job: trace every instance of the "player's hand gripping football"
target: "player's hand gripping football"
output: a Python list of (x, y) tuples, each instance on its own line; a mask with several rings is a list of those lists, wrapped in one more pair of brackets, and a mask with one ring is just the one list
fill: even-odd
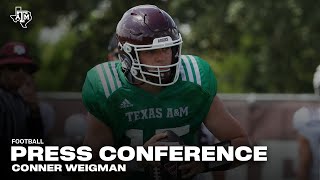
[[(162, 144), (160, 141), (163, 139), (164, 139), (168, 136), (167, 133), (163, 132), (164, 133), (160, 133), (156, 134), (152, 137), (143, 145), (145, 149), (146, 148), (149, 146), (158, 146)], [(140, 163), (139, 166), (143, 167), (147, 167), (145, 166), (150, 165), (154, 167), (162, 165), (160, 164), (162, 163), (158, 162), (155, 161), (151, 162), (144, 161)]]
[[(146, 167), (145, 171), (152, 179), (161, 180), (174, 180), (181, 179), (181, 173), (178, 169), (178, 168), (181, 164), (181, 162), (178, 162), (170, 161), (168, 157), (162, 157), (160, 162), (158, 163), (154, 163), (153, 166)], [(162, 146), (160, 145), (167, 146), (176, 146), (176, 145), (180, 146), (185, 145), (183, 141), (177, 134), (170, 130), (167, 130), (162, 133), (151, 138), (146, 144), (147, 145), (153, 145)]]

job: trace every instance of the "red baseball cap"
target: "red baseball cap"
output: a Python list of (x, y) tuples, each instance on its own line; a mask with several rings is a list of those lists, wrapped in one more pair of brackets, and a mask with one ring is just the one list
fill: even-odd
[(0, 48), (0, 66), (12, 64), (20, 65), (30, 65), (33, 69), (34, 67), (34, 72), (38, 70), (38, 68), (37, 64), (34, 63), (31, 57), (25, 44), (21, 42), (9, 42)]

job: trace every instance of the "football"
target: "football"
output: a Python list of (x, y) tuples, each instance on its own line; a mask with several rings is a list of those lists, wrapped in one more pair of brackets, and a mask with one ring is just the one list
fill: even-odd
[[(160, 164), (161, 165), (156, 167), (150, 166), (150, 165), (145, 168), (145, 171), (151, 179), (158, 180), (174, 180), (181, 179), (181, 173), (178, 169), (179, 165), (183, 162), (171, 162), (168, 157), (162, 157)], [(184, 145), (183, 141), (177, 134), (170, 130), (166, 130), (165, 132), (169, 135), (165, 138), (159, 141), (162, 145), (167, 146)]]

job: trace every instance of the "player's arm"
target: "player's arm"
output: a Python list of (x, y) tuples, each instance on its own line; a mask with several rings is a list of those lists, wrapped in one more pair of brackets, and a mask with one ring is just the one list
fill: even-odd
[(114, 144), (112, 130), (110, 127), (105, 124), (100, 120), (91, 114), (89, 112), (87, 116), (88, 120), (88, 127), (87, 132), (85, 136), (83, 144), (89, 146), (92, 150), (93, 160), (99, 159), (99, 150), (104, 146), (113, 146)]
[(245, 131), (241, 126), (238, 120), (231, 115), (225, 108), (223, 103), (218, 96), (215, 96), (215, 97), (210, 107), (210, 109), (206, 118), (204, 122), (205, 126), (213, 133), (215, 137), (221, 141), (225, 141), (230, 140), (232, 145), (235, 147), (242, 146), (249, 146), (250, 144), (250, 140), (249, 142), (248, 136)]
[(309, 143), (307, 139), (303, 136), (301, 135), (300, 134), (298, 138), (299, 150), (299, 162), (297, 176), (298, 180), (304, 180), (309, 179), (309, 173), (311, 166), (310, 168), (312, 161), (312, 155)]
[[(204, 122), (206, 126), (214, 135), (217, 138), (221, 141), (230, 141), (231, 145), (235, 148), (239, 147), (240, 146), (250, 146), (250, 142), (248, 137), (245, 131), (241, 126), (239, 122), (226, 110), (223, 103), (218, 96), (215, 96), (213, 101), (211, 105), (207, 116)], [(243, 164), (237, 161), (236, 163), (231, 163), (233, 164), (229, 167), (226, 166), (226, 169), (232, 168), (240, 165)]]
[(84, 140), (83, 144), (88, 146), (92, 148), (93, 159), (97, 158), (99, 154), (99, 151), (102, 146), (109, 145), (111, 146), (114, 145), (112, 129), (104, 122), (110, 123), (110, 120), (106, 119), (101, 119), (106, 117), (105, 112), (109, 110), (102, 107), (101, 102), (107, 102), (107, 96), (104, 100), (100, 98), (105, 96), (99, 96), (99, 91), (96, 89), (99, 89), (100, 85), (99, 81), (96, 81), (98, 75), (97, 74), (94, 67), (93, 69), (89, 70), (82, 89), (82, 101), (85, 107), (88, 112), (87, 116), (88, 124), (87, 131)]
[[(247, 135), (240, 125), (238, 121), (229, 113), (228, 113), (220, 99), (216, 95), (211, 105), (207, 116), (204, 123), (209, 130), (213, 133), (215, 137), (222, 141), (230, 142), (232, 146), (236, 147), (241, 146), (251, 146)], [(183, 164), (179, 168), (182, 172), (182, 178), (188, 178), (205, 171), (218, 171), (227, 170), (238, 166), (242, 164), (241, 162), (228, 162), (221, 164), (217, 165), (213, 162), (213, 164), (203, 163), (199, 164), (199, 162), (194, 161), (192, 162)], [(214, 168), (211, 167), (214, 166)]]
[[(88, 128), (83, 143), (83, 145), (89, 146), (92, 150), (92, 163), (101, 164), (108, 163), (103, 161), (99, 158), (99, 150), (104, 146), (113, 146), (114, 144), (112, 129), (97, 118), (93, 115), (89, 113), (88, 114)], [(88, 173), (84, 174), (83, 178), (86, 180), (99, 179), (122, 179), (124, 175), (124, 173), (115, 173), (111, 172), (103, 173), (100, 172), (96, 173)], [(111, 163), (115, 163), (117, 162), (113, 162)]]

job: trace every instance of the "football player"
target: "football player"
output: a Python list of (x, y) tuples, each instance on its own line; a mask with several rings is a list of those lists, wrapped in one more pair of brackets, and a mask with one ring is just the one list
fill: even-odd
[[(84, 143), (92, 148), (94, 155), (98, 155), (99, 149), (106, 144), (115, 146), (128, 145), (134, 146), (141, 145), (147, 146), (156, 145), (159, 140), (166, 138), (167, 134), (162, 132), (166, 130), (171, 130), (180, 136), (186, 145), (197, 145), (197, 133), (202, 123), (221, 141), (225, 141), (236, 147), (242, 145), (249, 145), (248, 136), (237, 120), (231, 114), (227, 112), (221, 100), (217, 95), (217, 83), (215, 75), (207, 62), (199, 57), (191, 55), (181, 55), (182, 38), (174, 21), (166, 12), (153, 5), (140, 5), (127, 10), (119, 22), (116, 29), (116, 35), (119, 42), (118, 46), (120, 61), (102, 63), (89, 70), (82, 89), (83, 102), (89, 113), (89, 128)], [(210, 171), (209, 165), (202, 162), (190, 162), (179, 166), (183, 178), (189, 178), (205, 171)], [(234, 167), (229, 165), (221, 169), (228, 169)]]
[[(297, 131), (299, 133), (298, 138), (299, 147), (299, 151), (298, 156), (299, 154), (298, 176), (298, 180), (320, 180), (320, 170), (319, 172), (320, 166), (320, 107), (314, 106), (308, 107), (303, 107), (299, 109), (295, 112), (293, 121), (294, 127)], [(314, 75), (313, 83), (314, 87), (315, 93), (318, 97), (320, 94), (320, 65), (319, 65)]]

